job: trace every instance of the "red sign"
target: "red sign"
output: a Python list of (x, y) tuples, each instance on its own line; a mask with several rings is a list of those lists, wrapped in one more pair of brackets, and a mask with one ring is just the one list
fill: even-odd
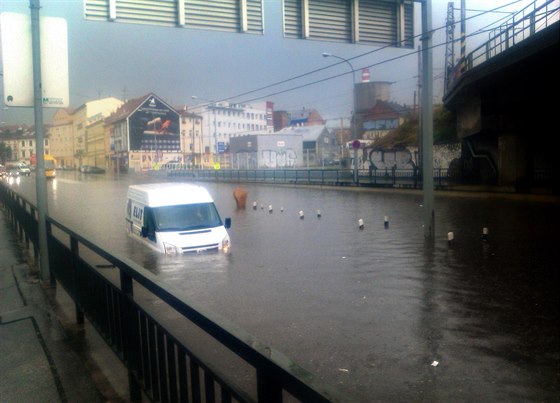
[(356, 150), (361, 148), (361, 142), (358, 140), (354, 140), (352, 143), (352, 148)]

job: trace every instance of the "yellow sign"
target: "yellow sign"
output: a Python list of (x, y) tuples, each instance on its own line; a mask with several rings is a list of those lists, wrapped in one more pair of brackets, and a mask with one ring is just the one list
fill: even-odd
[(214, 168), (215, 170), (219, 170), (221, 169), (220, 162), (215, 162), (214, 164)]

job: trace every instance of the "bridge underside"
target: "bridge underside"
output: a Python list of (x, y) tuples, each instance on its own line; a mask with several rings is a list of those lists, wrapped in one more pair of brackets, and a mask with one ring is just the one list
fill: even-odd
[(519, 190), (529, 190), (533, 188), (560, 189), (560, 174), (558, 120), (560, 114), (559, 101), (559, 23), (551, 26), (478, 66), (466, 72), (443, 99), (447, 108), (456, 112), (458, 137), (462, 140), (462, 169), (463, 179), (469, 182), (490, 183)]

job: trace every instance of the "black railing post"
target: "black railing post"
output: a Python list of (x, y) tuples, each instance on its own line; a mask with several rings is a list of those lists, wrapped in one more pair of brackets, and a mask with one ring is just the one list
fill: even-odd
[[(46, 246), (49, 250), (50, 239), (52, 238), (52, 227), (50, 221), (46, 220)], [(53, 269), (49, 270), (49, 276), (50, 286), (54, 288), (55, 286), (56, 288), (56, 279), (55, 274)], [(54, 266), (53, 257), (49, 257), (49, 267), (53, 267)]]
[(257, 372), (257, 401), (260, 403), (282, 403), (282, 388), (261, 370)]
[(70, 248), (72, 255), (72, 265), (71, 269), (72, 273), (72, 282), (74, 290), (75, 298), (75, 311), (76, 323), (82, 325), (84, 324), (84, 312), (80, 307), (78, 303), (79, 298), (77, 297), (78, 287), (78, 280), (77, 263), (79, 260), (79, 244), (77, 239), (71, 236), (70, 241)]
[(133, 283), (132, 278), (121, 269), (120, 272), (120, 278), (122, 305), (122, 310), (120, 319), (123, 338), (123, 345), (124, 359), (126, 363), (128, 375), (130, 400), (133, 402), (140, 402), (142, 399), (141, 392), (141, 388), (135, 375), (137, 373), (139, 352), (138, 327), (138, 322), (131, 301), (133, 297)]

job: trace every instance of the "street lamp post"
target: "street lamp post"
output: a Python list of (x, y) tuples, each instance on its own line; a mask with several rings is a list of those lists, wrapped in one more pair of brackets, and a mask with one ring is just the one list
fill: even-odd
[[(352, 140), (357, 140), (356, 125), (355, 117), (356, 113), (355, 108), (355, 97), (354, 93), (356, 84), (355, 79), (354, 68), (348, 59), (326, 52), (322, 53), (322, 57), (333, 57), (338, 59), (348, 64), (351, 70), (352, 80), (352, 107), (351, 130), (351, 136)], [(358, 183), (358, 166), (357, 168), (358, 160), (358, 148), (353, 146), (354, 152), (353, 158), (354, 160), (353, 167), (353, 171), (354, 183)]]

